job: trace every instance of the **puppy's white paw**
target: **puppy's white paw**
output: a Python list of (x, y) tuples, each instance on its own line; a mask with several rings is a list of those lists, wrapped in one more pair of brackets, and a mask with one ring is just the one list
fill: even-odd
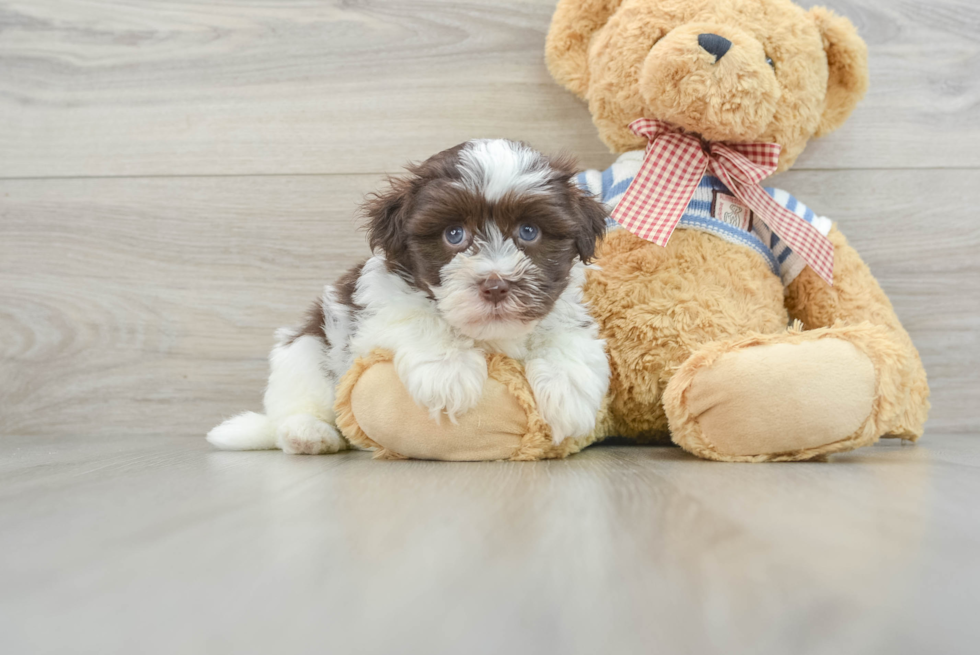
[(434, 420), (438, 420), (444, 411), (453, 423), (457, 416), (463, 414), (477, 405), (482, 396), (483, 388), (489, 374), (484, 352), (476, 350), (464, 350), (445, 355), (438, 359), (422, 360), (408, 357), (398, 362), (399, 374), (407, 390), (415, 402), (427, 408)]
[(347, 444), (335, 427), (309, 414), (295, 414), (284, 419), (279, 425), (276, 432), (277, 446), (284, 452), (288, 454), (301, 454), (314, 455), (334, 453), (347, 448)]
[(525, 368), (528, 381), (535, 396), (541, 416), (551, 427), (554, 444), (561, 443), (565, 438), (587, 436), (594, 430), (597, 414), (608, 386), (608, 368), (605, 377), (585, 367), (560, 364), (543, 359), (533, 359), (528, 361)]

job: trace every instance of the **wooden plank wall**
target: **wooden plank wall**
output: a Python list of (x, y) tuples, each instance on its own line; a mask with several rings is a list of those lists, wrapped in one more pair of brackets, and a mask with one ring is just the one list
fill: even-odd
[[(526, 139), (544, 151), (569, 150), (587, 166), (604, 167), (613, 159), (596, 137), (585, 107), (550, 80), (543, 62), (543, 40), (555, 0), (381, 0), (373, 2), (142, 0), (0, 0), (0, 435), (201, 435), (222, 416), (259, 405), (272, 329), (294, 322), (321, 286), (368, 253), (355, 219), (358, 202), (389, 171), (470, 137)], [(812, 144), (793, 170), (775, 182), (839, 223), (881, 280), (919, 347), (931, 377), (934, 401), (930, 432), (970, 432), (980, 427), (975, 407), (980, 389), (980, 229), (975, 210), (980, 174), (980, 9), (975, 0), (831, 0), (827, 4), (855, 21), (870, 46), (873, 87), (867, 99), (841, 131)]]

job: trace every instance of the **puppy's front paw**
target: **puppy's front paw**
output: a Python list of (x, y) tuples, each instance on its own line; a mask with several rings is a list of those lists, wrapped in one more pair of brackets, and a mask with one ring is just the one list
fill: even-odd
[(440, 415), (445, 412), (454, 424), (457, 417), (477, 405), (482, 396), (483, 386), (489, 376), (484, 352), (475, 350), (465, 350), (456, 353), (444, 355), (436, 359), (411, 358), (407, 357), (395, 359), (399, 374), (407, 390), (416, 403), (428, 408), (433, 419), (438, 421)]
[(566, 438), (587, 436), (594, 430), (598, 411), (608, 387), (608, 368), (597, 372), (583, 366), (561, 364), (543, 359), (533, 359), (528, 361), (525, 368), (528, 381), (535, 396), (541, 416), (551, 427), (554, 444), (558, 444)]
[(308, 414), (296, 414), (288, 417), (280, 423), (277, 429), (277, 446), (284, 452), (288, 454), (301, 454), (314, 455), (335, 453), (346, 448), (348, 444), (333, 426)]

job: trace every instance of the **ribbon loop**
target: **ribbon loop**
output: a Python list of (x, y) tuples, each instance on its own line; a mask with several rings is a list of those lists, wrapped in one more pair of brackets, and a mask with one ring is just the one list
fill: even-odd
[(629, 128), (633, 133), (648, 140), (648, 148), (655, 139), (663, 134), (672, 132), (670, 125), (662, 121), (641, 118), (630, 123)]
[(833, 263), (833, 243), (807, 221), (776, 202), (759, 184), (777, 169), (780, 150), (779, 144), (765, 143), (734, 144), (717, 142), (704, 147), (700, 139), (660, 120), (640, 118), (629, 125), (632, 132), (647, 139), (648, 144), (641, 168), (612, 214), (613, 218), (634, 235), (665, 247), (705, 173), (708, 169), (799, 255), (828, 283), (832, 285)]
[(641, 136), (651, 135), (641, 167), (624, 196), (613, 212), (612, 217), (629, 231), (639, 237), (661, 246), (666, 245), (708, 167), (709, 159), (698, 140), (677, 131), (662, 121), (640, 119), (630, 124), (631, 131)]

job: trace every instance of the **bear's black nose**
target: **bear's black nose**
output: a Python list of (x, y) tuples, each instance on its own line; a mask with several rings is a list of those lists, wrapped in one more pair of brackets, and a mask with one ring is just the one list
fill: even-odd
[(732, 45), (731, 41), (721, 36), (714, 34), (707, 33), (705, 34), (700, 34), (698, 38), (698, 42), (700, 46), (709, 53), (715, 56), (716, 62), (722, 58), (728, 51)]

